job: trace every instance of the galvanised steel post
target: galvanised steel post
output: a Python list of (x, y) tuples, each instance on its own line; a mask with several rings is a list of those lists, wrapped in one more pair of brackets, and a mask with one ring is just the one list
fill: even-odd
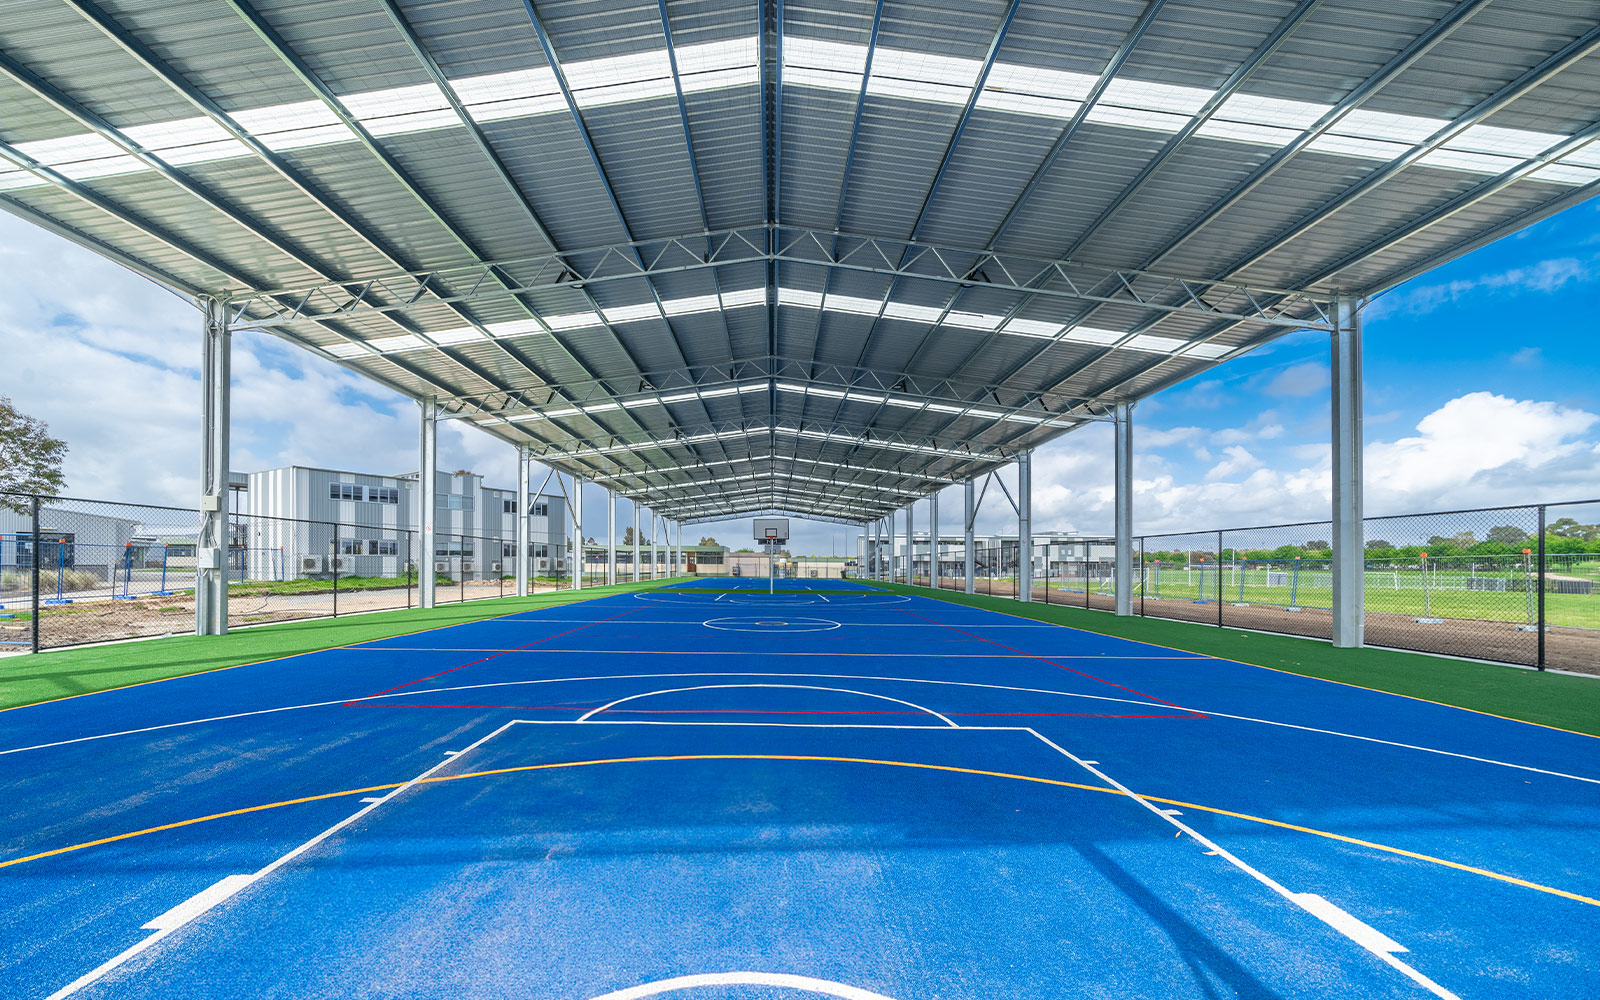
[(1364, 644), (1364, 596), (1362, 354), (1360, 304), (1351, 296), (1341, 293), (1336, 303), (1337, 323), (1331, 339), (1332, 387), (1332, 539), (1333, 551), (1332, 640), (1335, 647), (1358, 648)]
[(583, 578), (586, 567), (586, 559), (585, 544), (582, 524), (583, 518), (583, 491), (584, 481), (583, 477), (573, 476), (572, 498), (574, 541), (574, 550), (576, 561), (576, 570), (573, 575), (573, 590), (583, 589)]
[[(43, 551), (42, 546), (38, 542), (38, 499), (36, 495), (34, 501), (29, 505), (30, 513), (29, 519), (32, 524), (32, 539), (34, 539), (34, 557), (30, 561), (35, 564), (30, 575), (33, 579), (31, 588), (34, 602), (34, 620), (32, 630), (34, 643), (31, 650), (38, 654), (38, 558)], [(1539, 578), (1545, 578), (1542, 569)], [(166, 558), (164, 554), (162, 559), (164, 566)], [(162, 590), (167, 589), (163, 583)], [(1541, 557), (1540, 563), (1544, 562)]]
[(1133, 439), (1132, 435), (1131, 404), (1119, 401), (1114, 407), (1114, 552), (1113, 582), (1115, 615), (1132, 616), (1133, 572), (1132, 499)]
[(201, 299), (205, 312), (203, 335), (202, 380), (203, 405), (202, 422), (202, 491), (196, 553), (196, 635), (223, 635), (228, 629), (228, 601), (226, 562), (229, 547), (226, 499), (229, 477), (229, 446), (231, 359), (231, 334), (225, 301), (210, 296)]
[(939, 565), (939, 539), (938, 492), (937, 490), (930, 495), (930, 585), (935, 589), (940, 588)]
[(1018, 502), (1019, 534), (1018, 599), (1028, 603), (1032, 601), (1033, 560), (1031, 520), (1031, 466), (1032, 448), (1022, 452), (1018, 460)]
[(533, 505), (530, 495), (532, 458), (527, 448), (519, 446), (517, 450), (518, 459), (517, 494), (513, 512), (516, 519), (514, 532), (516, 596), (525, 597), (529, 595), (530, 587), (529, 559), (530, 555), (529, 531)]
[(969, 478), (964, 485), (965, 508), (964, 517), (964, 593), (975, 594), (975, 538), (974, 531), (976, 512), (975, 482)]
[(907, 552), (906, 576), (905, 583), (909, 586), (914, 584), (914, 557), (915, 553), (914, 530), (914, 500), (906, 505), (905, 510), (906, 518)]
[(437, 509), (437, 401), (431, 397), (421, 401), (419, 484), (420, 551), (417, 556), (418, 576), (418, 606), (425, 609), (436, 607), (436, 577), (434, 565), (437, 550), (436, 531)]
[(635, 499), (632, 503), (633, 516), (632, 521), (633, 540), (632, 549), (632, 582), (639, 583), (641, 578), (640, 553), (640, 541), (642, 533), (642, 528), (640, 520), (640, 503)]
[(606, 487), (605, 494), (607, 501), (607, 526), (608, 542), (607, 585), (614, 586), (617, 582), (616, 524), (616, 497), (610, 489)]

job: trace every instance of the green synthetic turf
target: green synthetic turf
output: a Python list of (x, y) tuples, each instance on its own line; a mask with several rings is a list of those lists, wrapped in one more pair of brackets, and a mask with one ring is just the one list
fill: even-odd
[(688, 578), (550, 592), (523, 598), (491, 598), (427, 609), (398, 610), (239, 629), (224, 636), (181, 636), (51, 651), (0, 658), (0, 710), (87, 693), (273, 659), (475, 621), (507, 614), (651, 588)]
[(1017, 601), (1013, 599), (878, 582), (887, 591), (933, 598), (1085, 630), (1368, 688), (1600, 736), (1600, 679), (1382, 649), (1340, 649), (1322, 641), (1150, 618), (1120, 618), (1102, 611)]

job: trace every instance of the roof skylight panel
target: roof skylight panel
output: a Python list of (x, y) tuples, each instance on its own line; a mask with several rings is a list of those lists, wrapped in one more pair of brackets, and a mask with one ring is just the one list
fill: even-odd
[(373, 134), (380, 136), (402, 134), (460, 125), (459, 121), (440, 90), (431, 83), (346, 95), (340, 100), (353, 116)]
[(1232, 346), (1208, 342), (1196, 344), (1181, 352), (1185, 356), (1191, 356), (1206, 359), (1216, 359), (1228, 354), (1234, 350)]
[(1147, 334), (1139, 334), (1130, 338), (1123, 346), (1137, 350), (1158, 353), (1172, 354), (1188, 342), (1178, 339), (1158, 336)]
[(553, 73), (547, 65), (453, 80), (451, 85), (473, 119), (479, 123), (565, 111), (566, 107)]
[(340, 359), (349, 359), (367, 356), (371, 353), (368, 349), (359, 344), (347, 342), (337, 342), (320, 348), (326, 353)]
[(0, 164), (0, 190), (6, 190), (23, 187), (42, 182), (26, 171), (8, 164)]
[(1005, 324), (1004, 332), (1023, 336), (1052, 338), (1061, 332), (1062, 324), (1023, 318), (1016, 318)]
[(596, 312), (582, 312), (571, 314), (548, 315), (543, 317), (545, 323), (553, 330), (571, 330), (594, 327), (599, 327), (603, 325), (600, 317)]
[(907, 50), (879, 47), (875, 53), (871, 76), (868, 82), (868, 93), (880, 96), (890, 96), (941, 103), (966, 104), (982, 67), (981, 61)]
[(991, 314), (956, 311), (952, 310), (947, 316), (943, 325), (967, 329), (990, 331), (998, 329), (1004, 320), (1003, 316)]
[(883, 314), (885, 318), (896, 319), (933, 324), (945, 313), (942, 307), (920, 305), (907, 302), (890, 301), (884, 308)]
[(1085, 326), (1076, 326), (1062, 334), (1062, 340), (1105, 345), (1115, 344), (1127, 335), (1123, 332)]
[(722, 292), (721, 296), (724, 309), (740, 308), (760, 305), (764, 306), (767, 302), (767, 290), (765, 286), (753, 288)]
[(193, 117), (166, 122), (126, 127), (121, 131), (129, 139), (170, 163), (178, 165), (218, 160), (235, 156), (249, 155), (249, 150), (235, 139), (219, 124), (207, 117)]
[(1091, 109), (1087, 120), (1100, 124), (1118, 125), (1123, 127), (1171, 133), (1181, 130), (1190, 120), (1190, 116), (1138, 108), (1120, 107), (1102, 102)]
[(486, 339), (483, 333), (473, 327), (464, 327), (438, 331), (430, 331), (425, 335), (439, 345), (448, 346), (477, 341)]
[(1422, 157), (1419, 162), (1425, 165), (1442, 168), (1463, 170), (1476, 173), (1497, 174), (1513, 169), (1523, 162), (1525, 158), (1490, 154), (1448, 148), (1436, 149)]
[(231, 116), (245, 131), (254, 136), (270, 149), (278, 152), (311, 146), (322, 145), (353, 140), (354, 136), (329, 108), (317, 100), (312, 100), (232, 112)]
[(820, 309), (822, 302), (822, 293), (783, 286), (779, 287), (777, 301), (780, 306), (791, 306), (814, 309)]
[(562, 69), (575, 101), (581, 108), (675, 95), (676, 91), (671, 74), (671, 67), (665, 47), (613, 57), (579, 61), (563, 65)]
[(829, 293), (822, 306), (825, 310), (852, 314), (877, 316), (880, 311), (882, 300)]
[(1587, 185), (1600, 179), (1600, 168), (1570, 165), (1563, 161), (1540, 168), (1531, 175), (1532, 179), (1543, 181), (1576, 185)]
[(688, 315), (718, 311), (722, 307), (716, 294), (705, 295), (670, 299), (665, 299), (661, 301), (662, 310), (669, 316)]
[(653, 301), (634, 304), (602, 308), (603, 315), (609, 324), (661, 319), (661, 312)]
[(544, 328), (537, 320), (531, 318), (487, 324), (487, 328), (494, 337), (501, 338), (534, 334), (545, 332)]
[(408, 334), (393, 337), (372, 339), (366, 341), (367, 345), (383, 353), (391, 353), (423, 349), (430, 346), (418, 336)]
[(676, 53), (680, 84), (685, 92), (698, 92), (759, 82), (758, 53), (758, 37), (753, 35), (714, 42), (678, 47)]
[(117, 157), (123, 153), (122, 148), (94, 133), (85, 133), (44, 140), (36, 140), (16, 143), (14, 148), (45, 165), (57, 167), (100, 159)]

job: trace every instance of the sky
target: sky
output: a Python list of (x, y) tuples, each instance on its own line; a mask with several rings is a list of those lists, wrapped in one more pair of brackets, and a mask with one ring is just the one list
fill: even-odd
[[(1366, 505), (1369, 516), (1600, 497), (1600, 205), (1597, 198), (1391, 290), (1368, 306), (1365, 316)], [(181, 298), (54, 235), (0, 212), (0, 392), (70, 445), (65, 467), (69, 496), (192, 507), (198, 501), (200, 314)], [(1291, 335), (1142, 401), (1135, 410), (1135, 531), (1142, 534), (1325, 519), (1329, 510), (1329, 338), (1311, 330)], [(415, 470), (418, 407), (389, 390), (265, 334), (240, 332), (233, 350), (232, 469), (245, 472), (294, 464), (388, 474)], [(1035, 450), (1034, 531), (1110, 532), (1112, 507), (1110, 428), (1094, 424)], [(438, 435), (440, 468), (478, 471), (491, 486), (515, 486), (515, 454), (511, 445), (450, 420)], [(855, 528), (793, 520), (790, 550), (804, 554), (854, 554)], [(990, 489), (978, 515), (978, 532), (1015, 532), (1015, 515), (998, 489)], [(686, 542), (706, 535), (737, 548), (749, 537), (749, 518), (684, 528)], [(941, 528), (958, 531), (963, 490), (953, 486), (941, 495)], [(593, 487), (585, 504), (586, 535), (605, 523), (604, 495)], [(927, 526), (927, 503), (918, 503), (917, 527)], [(628, 524), (630, 504), (618, 513), (618, 533)]]

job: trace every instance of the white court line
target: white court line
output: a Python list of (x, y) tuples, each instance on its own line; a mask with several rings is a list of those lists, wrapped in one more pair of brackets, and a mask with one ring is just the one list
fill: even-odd
[[(943, 623), (897, 622), (880, 623), (858, 622), (845, 622), (847, 627), (943, 629), (949, 627)], [(961, 629), (1025, 629), (1050, 630), (1063, 627), (1049, 624), (1034, 625), (1018, 624), (983, 625), (957, 622)], [(645, 620), (630, 617), (624, 621), (617, 621), (618, 625), (646, 624), (651, 625), (692, 625), (701, 623), (693, 619), (663, 620)], [(577, 619), (571, 620), (540, 618), (532, 621), (539, 623), (572, 624), (597, 624), (608, 619)], [(472, 625), (517, 623), (517, 618), (499, 618), (475, 622), (453, 627), (466, 627)], [(1131, 642), (1138, 640), (1119, 640)]]
[(97, 981), (244, 888), (268, 876), (338, 832), (458, 759), (517, 723), (511, 720), (472, 743), (457, 754), (446, 758), (348, 816), (251, 874), (230, 876), (147, 923), (142, 929), (156, 928), (155, 932), (49, 995), (45, 1000), (61, 1000)]
[[(1173, 706), (1153, 702), (1028, 687), (920, 678), (824, 673), (682, 672), (583, 676), (494, 682), (406, 691), (381, 695), (344, 697), (322, 702), (293, 705), (169, 723), (2, 750), (0, 756), (163, 730), (276, 713), (340, 705), (350, 702), (388, 700), (424, 695), (495, 688), (564, 683), (680, 677), (760, 677), (869, 680), (980, 688), (1049, 695), (1165, 709)], [(1182, 710), (1233, 720), (1315, 733), (1454, 758), (1592, 784), (1600, 784), (1600, 779), (1480, 756), (1349, 733), (1183, 706)]]
[(669, 992), (712, 986), (739, 985), (774, 986), (848, 1000), (891, 1000), (881, 994), (835, 982), (789, 974), (750, 972), (729, 972), (681, 976), (607, 993), (592, 1000), (640, 1000)]
[(1036, 731), (1028, 729), (1034, 736), (1107, 784), (1139, 804), (1162, 821), (1176, 828), (1292, 904), (1315, 918), (1443, 1000), (1460, 1000), (1459, 996), (1434, 981), (1407, 963), (1397, 958), (1389, 946), (1400, 947), (1392, 940), (1319, 896), (1295, 893), (1192, 828), (1168, 810), (1164, 810), (1108, 775), (1098, 767), (1066, 750)]
[(848, 689), (808, 685), (756, 683), (752, 684), (720, 684), (666, 689), (636, 694), (615, 700), (585, 713), (577, 721), (581, 723), (589, 722), (594, 715), (608, 710), (619, 704), (656, 695), (692, 691), (763, 688), (768, 689), (789, 689), (822, 691), (851, 694), (890, 702), (913, 708), (940, 719), (952, 728), (962, 728), (946, 716), (921, 705), (884, 695)]

